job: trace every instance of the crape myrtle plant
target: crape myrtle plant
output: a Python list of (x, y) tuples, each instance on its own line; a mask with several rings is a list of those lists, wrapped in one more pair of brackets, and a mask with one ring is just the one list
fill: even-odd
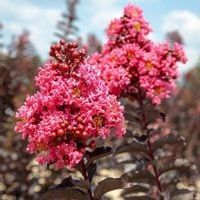
[[(119, 19), (113, 20), (107, 30), (108, 39), (100, 53), (96, 53), (88, 58), (84, 49), (79, 49), (77, 42), (67, 42), (63, 40), (51, 46), (50, 53), (51, 58), (40, 68), (35, 80), (38, 91), (33, 95), (27, 97), (24, 105), (20, 107), (16, 115), (18, 120), (15, 130), (21, 134), (23, 139), (28, 139), (27, 151), (37, 154), (37, 162), (60, 169), (66, 168), (79, 171), (83, 178), (74, 178), (70, 176), (59, 185), (51, 189), (43, 195), (41, 199), (82, 199), (97, 200), (102, 199), (104, 194), (113, 190), (124, 188), (122, 195), (123, 199), (178, 199), (177, 195), (191, 193), (193, 200), (196, 194), (187, 188), (181, 188), (177, 185), (182, 181), (181, 177), (188, 178), (193, 172), (190, 162), (185, 159), (174, 157), (174, 151), (178, 151), (180, 146), (185, 144), (184, 139), (163, 127), (166, 115), (159, 111), (158, 107), (162, 101), (169, 97), (175, 87), (175, 81), (177, 77), (177, 62), (186, 63), (186, 58), (182, 47), (179, 43), (170, 44), (166, 42), (157, 44), (148, 39), (148, 35), (151, 30), (148, 23), (144, 20), (141, 9), (132, 5), (124, 7), (124, 15)], [(94, 186), (93, 179), (97, 169), (97, 160), (112, 154), (119, 162), (127, 171), (118, 178), (109, 177), (101, 181)], [(116, 147), (99, 146), (99, 144), (106, 143), (107, 137), (115, 136), (120, 145)], [(123, 161), (118, 159), (122, 154)], [(125, 110), (121, 104), (120, 101), (124, 104)], [(125, 124), (127, 130), (125, 135)]]
[[(121, 137), (125, 132), (123, 120), (122, 108), (115, 95), (110, 95), (108, 89), (103, 80), (101, 80), (94, 66), (89, 65), (84, 59), (85, 55), (84, 49), (77, 50), (77, 43), (67, 43), (61, 39), (60, 43), (53, 45), (51, 48), (50, 54), (54, 59), (47, 62), (43, 68), (41, 68), (36, 79), (36, 84), (40, 89), (35, 95), (27, 97), (25, 105), (20, 108), (17, 117), (19, 120), (16, 126), (16, 131), (21, 132), (23, 138), (27, 138), (29, 142), (27, 149), (31, 153), (37, 153), (37, 159), (39, 163), (51, 165), (52, 164), (59, 168), (69, 167), (70, 168), (78, 167), (86, 180), (89, 181), (92, 177), (89, 178), (88, 170), (94, 171), (94, 165), (92, 161), (98, 154), (110, 152), (110, 148), (105, 148), (95, 149), (97, 138), (105, 138), (109, 136), (112, 131), (116, 136)], [(92, 191), (88, 189), (89, 196), (92, 196)], [(71, 199), (76, 198), (71, 195)], [(78, 191), (74, 192), (77, 196)]]
[[(185, 144), (183, 138), (161, 127), (158, 122), (159, 118), (164, 122), (166, 117), (164, 113), (160, 112), (156, 107), (165, 99), (169, 97), (175, 87), (175, 81), (177, 77), (177, 62), (185, 63), (187, 60), (181, 45), (177, 43), (171, 44), (167, 42), (159, 44), (150, 41), (147, 36), (151, 30), (147, 22), (143, 19), (142, 10), (136, 7), (130, 5), (125, 7), (123, 16), (119, 19), (116, 19), (111, 22), (107, 30), (108, 40), (104, 46), (102, 52), (91, 57), (90, 62), (97, 65), (101, 72), (101, 76), (105, 81), (109, 87), (110, 93), (122, 98), (125, 104), (125, 114), (127, 121), (127, 135), (121, 146), (116, 149), (115, 154), (119, 154), (131, 152), (131, 159), (122, 162), (124, 165), (134, 161), (134, 170), (122, 177), (134, 182), (135, 188), (129, 189), (123, 193), (123, 197), (130, 196), (133, 198), (135, 192), (143, 192), (149, 194), (154, 198), (159, 199), (170, 198), (187, 190), (182, 190), (178, 191), (175, 186), (180, 180), (179, 178), (180, 172), (188, 174), (188, 170), (190, 167), (190, 163), (184, 159), (175, 159), (173, 151), (178, 151), (178, 147)], [(150, 188), (141, 187), (141, 182), (145, 184), (147, 180)], [(175, 182), (173, 187), (168, 193), (168, 186), (173, 181)], [(145, 159), (141, 159), (138, 152), (142, 153)], [(174, 144), (175, 150), (173, 149), (173, 145), (169, 148), (169, 144)], [(152, 185), (156, 184), (156, 190)], [(139, 184), (136, 183), (139, 179)]]
[[(13, 128), (16, 122), (14, 115), (16, 110), (24, 101), (25, 94), (32, 94), (36, 89), (33, 87), (34, 79), (38, 66), (42, 64), (39, 56), (36, 51), (27, 31), (23, 31), (18, 35), (14, 35), (7, 44), (2, 36), (3, 49), (0, 53), (0, 119), (0, 162), (1, 162), (0, 169), (0, 199), (38, 199), (40, 195), (44, 193), (50, 186), (59, 182), (59, 178), (70, 174), (65, 170), (56, 170), (50, 167), (48, 169), (44, 166), (37, 164), (34, 158), (34, 156), (25, 151), (26, 147), (26, 141), (21, 142), (21, 137), (14, 132)], [(6, 24), (4, 26), (6, 29)]]

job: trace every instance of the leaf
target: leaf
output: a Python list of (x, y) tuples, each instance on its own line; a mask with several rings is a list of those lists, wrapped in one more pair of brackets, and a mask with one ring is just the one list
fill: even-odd
[(124, 144), (118, 147), (116, 150), (114, 154), (117, 155), (117, 154), (126, 153), (126, 152), (129, 153), (133, 153), (140, 152), (144, 154), (148, 157), (149, 157), (148, 154), (148, 152), (146, 146), (144, 144), (134, 141), (128, 144)]
[(61, 187), (64, 188), (73, 187), (75, 185), (80, 181), (72, 179), (72, 177), (70, 176), (68, 177), (64, 179), (63, 179), (61, 183), (52, 189), (61, 188)]
[(72, 178), (71, 176), (68, 177), (62, 180), (62, 182), (60, 184), (53, 188), (51, 189), (66, 188), (64, 189), (69, 188), (84, 189), (88, 189), (90, 186), (90, 184), (88, 180), (80, 180), (82, 181), (73, 179)]
[(185, 144), (185, 142), (184, 138), (174, 134), (169, 134), (165, 136), (160, 138), (153, 143), (152, 146), (152, 150), (154, 151), (159, 148), (162, 148), (164, 145), (169, 144), (181, 144), (179, 143)]
[(56, 188), (58, 189), (53, 189), (48, 191), (42, 196), (41, 200), (56, 200), (54, 199), (59, 200), (89, 200), (87, 194), (78, 189), (70, 188), (66, 189), (62, 188)]
[(128, 110), (135, 110), (136, 108), (137, 106), (138, 108), (138, 104), (134, 101), (127, 99), (123, 99), (121, 100), (123, 105), (124, 105), (125, 109), (125, 111)]
[(166, 120), (166, 114), (162, 112), (159, 113), (161, 117), (163, 122), (167, 121)]
[(125, 112), (125, 119), (129, 121), (137, 121), (138, 122), (142, 120), (139, 118), (137, 113), (132, 111), (133, 109), (132, 107), (132, 110), (130, 110), (126, 109)]
[(167, 172), (174, 170), (182, 171), (186, 171), (190, 170), (191, 163), (188, 160), (184, 159), (176, 159), (175, 161), (171, 161), (171, 162), (164, 165), (165, 166), (160, 167), (158, 171), (159, 171), (159, 175), (160, 175)]
[(88, 166), (87, 170), (88, 174), (88, 178), (91, 183), (93, 177), (95, 173), (97, 168), (97, 164), (96, 163), (92, 163)]
[(134, 138), (138, 141), (140, 142), (144, 142), (148, 139), (148, 135), (144, 134), (142, 135), (137, 135), (139, 136), (135, 135), (134, 134)]
[(161, 178), (160, 181), (162, 184), (162, 186), (163, 190), (167, 190), (169, 187), (173, 187), (173, 189), (176, 184), (177, 186), (177, 183), (181, 182), (181, 179), (174, 176), (170, 177), (169, 179), (169, 176), (166, 180), (166, 177)]
[(184, 199), (193, 199), (193, 195), (195, 194), (194, 191), (192, 191), (188, 189), (176, 189), (175, 191), (170, 194), (172, 195), (170, 195), (172, 200), (176, 200), (181, 199), (179, 200)]
[(93, 162), (98, 159), (102, 158), (111, 154), (112, 154), (112, 149), (111, 147), (107, 147), (101, 146), (103, 147), (99, 147), (95, 149), (95, 150), (91, 152), (87, 152), (87, 154), (89, 157), (88, 162), (86, 164), (86, 168)]
[(107, 178), (100, 182), (99, 183), (96, 188), (94, 195), (95, 199), (97, 198), (97, 199), (101, 197), (102, 195), (106, 193), (114, 190), (121, 189), (123, 188), (125, 183), (124, 182), (122, 178), (109, 178), (111, 177)]
[(145, 193), (149, 191), (149, 187), (140, 185), (136, 185), (132, 186), (130, 188), (124, 189), (124, 191), (120, 194), (123, 196), (129, 195), (133, 193), (137, 193), (142, 192), (140, 193)]
[(132, 182), (130, 183), (137, 182), (141, 182), (139, 183), (143, 182), (144, 183), (155, 184), (155, 178), (153, 174), (148, 171), (142, 171), (144, 170), (137, 171), (133, 170), (133, 171), (128, 172), (124, 174), (123, 174), (121, 178), (122, 178), (127, 182)]
[(90, 183), (89, 180), (83, 180), (81, 181), (74, 186), (74, 188), (87, 189), (91, 188), (90, 187)]
[(148, 196), (135, 196), (131, 197), (125, 197), (124, 200), (155, 200), (155, 199)]
[(42, 200), (55, 199), (55, 198), (59, 200), (73, 199), (82, 200), (87, 199), (87, 190), (90, 186), (90, 184), (88, 180), (81, 180), (83, 181), (72, 179), (72, 177), (70, 176), (66, 178), (60, 183), (60, 184), (46, 192), (42, 197)]
[(135, 121), (126, 121), (126, 130), (133, 134), (134, 133), (136, 128), (138, 128), (136, 129), (141, 131), (141, 126), (139, 122)]
[(188, 189), (176, 189), (173, 193), (172, 191), (171, 197), (178, 195), (182, 195), (194, 192)]
[(161, 110), (154, 109), (156, 108), (149, 105), (150, 106), (146, 107), (145, 112), (146, 110), (146, 114), (148, 117), (148, 124), (151, 123), (153, 123), (158, 119), (162, 120), (162, 122), (165, 122), (166, 114), (160, 111)]

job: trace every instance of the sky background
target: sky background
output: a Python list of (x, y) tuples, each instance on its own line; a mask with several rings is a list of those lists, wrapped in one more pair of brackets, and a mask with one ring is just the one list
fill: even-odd
[[(200, 0), (128, 0), (79, 0), (80, 2), (78, 6), (77, 14), (79, 18), (77, 25), (79, 28), (79, 32), (81, 36), (85, 37), (86, 34), (91, 33), (95, 33), (99, 39), (104, 41), (106, 40), (105, 33), (105, 29), (109, 23), (110, 20), (116, 17), (119, 17), (123, 10), (123, 7), (128, 3), (133, 3), (143, 9), (146, 20), (149, 21), (153, 31), (151, 38), (156, 41), (163, 41), (165, 37), (165, 33), (169, 31), (178, 30), (181, 34), (185, 43), (186, 53), (189, 61), (186, 65), (179, 67), (182, 73), (186, 71), (197, 63), (197, 61), (200, 56)], [(32, 41), (40, 55), (45, 59), (48, 54), (49, 46), (51, 42), (56, 40), (55, 34), (57, 21), (61, 19), (61, 13), (66, 10), (65, 0), (0, 0), (0, 22), (4, 23), (4, 28), (3, 32), (5, 41), (9, 42), (13, 34), (20, 34), (25, 29), (30, 31)]]

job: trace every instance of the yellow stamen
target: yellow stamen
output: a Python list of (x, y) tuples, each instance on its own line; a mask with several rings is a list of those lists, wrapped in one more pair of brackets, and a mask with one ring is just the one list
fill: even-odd
[(140, 31), (141, 29), (141, 24), (137, 22), (137, 24), (136, 22), (133, 26), (136, 31)]
[(134, 57), (134, 53), (130, 51), (128, 51), (127, 54), (128, 59), (130, 59)]
[(149, 61), (145, 63), (147, 64), (145, 65), (147, 68), (149, 70), (153, 68), (153, 64)]
[(78, 87), (74, 87), (72, 93), (74, 96), (79, 97), (81, 93), (80, 89)]
[(111, 62), (113, 62), (117, 60), (116, 56), (111, 56), (110, 59)]
[(105, 119), (104, 118), (102, 115), (97, 115), (93, 117), (94, 126), (100, 128), (102, 127)]
[(38, 143), (37, 146), (38, 153), (39, 152), (41, 152), (46, 151), (47, 147), (46, 145), (42, 143)]
[(161, 94), (163, 92), (164, 88), (160, 86), (157, 87), (156, 86), (154, 90), (157, 95)]

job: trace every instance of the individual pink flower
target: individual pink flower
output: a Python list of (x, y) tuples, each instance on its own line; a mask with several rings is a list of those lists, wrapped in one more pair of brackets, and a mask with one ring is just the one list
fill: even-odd
[(28, 140), (28, 145), (27, 150), (31, 153), (36, 153), (39, 163), (44, 164), (54, 164), (57, 168), (68, 167), (72, 168), (81, 161), (87, 148), (93, 148), (97, 138), (106, 138), (110, 136), (111, 130), (115, 130), (114, 132), (117, 137), (121, 137), (125, 132), (124, 125), (123, 108), (117, 100), (115, 96), (109, 94), (108, 88), (100, 78), (96, 67), (87, 63), (84, 59), (85, 54), (83, 50), (77, 50), (77, 43), (66, 43), (61, 40), (59, 44), (53, 45), (51, 48), (50, 54), (54, 59), (48, 61), (44, 66), (40, 68), (36, 80), (36, 85), (39, 89), (37, 93), (32, 96), (28, 96), (23, 106), (18, 111), (16, 116), (19, 120), (16, 125), (15, 130), (22, 134), (22, 138)]
[(110, 24), (108, 30), (107, 28), (107, 33), (108, 37), (110, 34), (111, 36), (118, 35), (119, 34), (122, 27), (122, 25), (118, 19), (113, 20)]
[(132, 19), (133, 18), (139, 18), (143, 17), (142, 14), (143, 11), (139, 7), (133, 6), (130, 4), (128, 4), (124, 9), (124, 16), (125, 16)]

